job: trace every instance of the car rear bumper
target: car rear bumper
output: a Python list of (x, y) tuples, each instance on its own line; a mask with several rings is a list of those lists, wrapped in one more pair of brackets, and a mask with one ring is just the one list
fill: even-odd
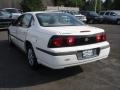
[[(62, 50), (62, 48), (58, 50), (59, 49), (53, 49), (55, 50), (51, 53), (42, 51), (38, 49), (36, 50), (37, 54), (36, 54), (38, 61), (39, 64), (42, 64), (53, 69), (62, 69), (62, 68), (74, 66), (88, 63), (103, 59), (108, 57), (110, 51), (110, 47), (108, 42), (106, 42), (98, 44), (90, 45), (75, 47), (71, 48), (71, 50), (69, 47), (69, 50)], [(77, 52), (80, 51), (92, 49), (94, 49), (95, 48), (100, 48), (100, 51), (98, 56), (91, 58), (78, 60), (77, 56)]]

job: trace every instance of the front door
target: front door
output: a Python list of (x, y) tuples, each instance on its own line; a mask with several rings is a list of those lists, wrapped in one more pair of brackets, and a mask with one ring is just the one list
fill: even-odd
[(30, 28), (31, 27), (32, 15), (30, 14), (27, 14), (23, 15), (23, 17), (18, 27), (17, 31), (18, 45), (23, 51), (24, 49), (24, 44), (26, 39), (27, 33), (27, 32)]

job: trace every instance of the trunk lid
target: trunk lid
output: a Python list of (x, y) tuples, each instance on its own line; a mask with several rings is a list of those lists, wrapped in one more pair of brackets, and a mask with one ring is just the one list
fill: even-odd
[(54, 32), (57, 34), (64, 35), (88, 35), (100, 33), (104, 32), (104, 30), (99, 28), (89, 26), (85, 25), (83, 26), (68, 26), (54, 27), (44, 27), (44, 29), (49, 31)]

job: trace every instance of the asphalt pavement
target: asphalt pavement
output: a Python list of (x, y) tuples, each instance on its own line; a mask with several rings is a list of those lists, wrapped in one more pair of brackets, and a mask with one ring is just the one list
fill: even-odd
[(9, 47), (7, 37), (7, 31), (0, 31), (0, 90), (8, 89), (13, 90), (28, 90), (26, 89), (33, 90), (120, 90), (120, 25), (112, 25), (94, 24), (96, 25), (91, 25), (94, 26), (99, 27), (105, 29), (105, 30), (107, 34), (107, 38), (110, 43), (111, 48), (111, 52), (108, 58), (103, 60), (75, 67), (68, 68), (60, 70), (53, 70), (46, 67), (40, 65), (40, 66), (39, 70), (35, 71), (31, 70), (27, 64), (25, 54), (16, 47)]

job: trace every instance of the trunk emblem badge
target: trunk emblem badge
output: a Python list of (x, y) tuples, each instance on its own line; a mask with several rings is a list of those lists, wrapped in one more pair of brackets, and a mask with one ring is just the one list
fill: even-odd
[(89, 40), (89, 38), (85, 38), (85, 42), (88, 42)]

